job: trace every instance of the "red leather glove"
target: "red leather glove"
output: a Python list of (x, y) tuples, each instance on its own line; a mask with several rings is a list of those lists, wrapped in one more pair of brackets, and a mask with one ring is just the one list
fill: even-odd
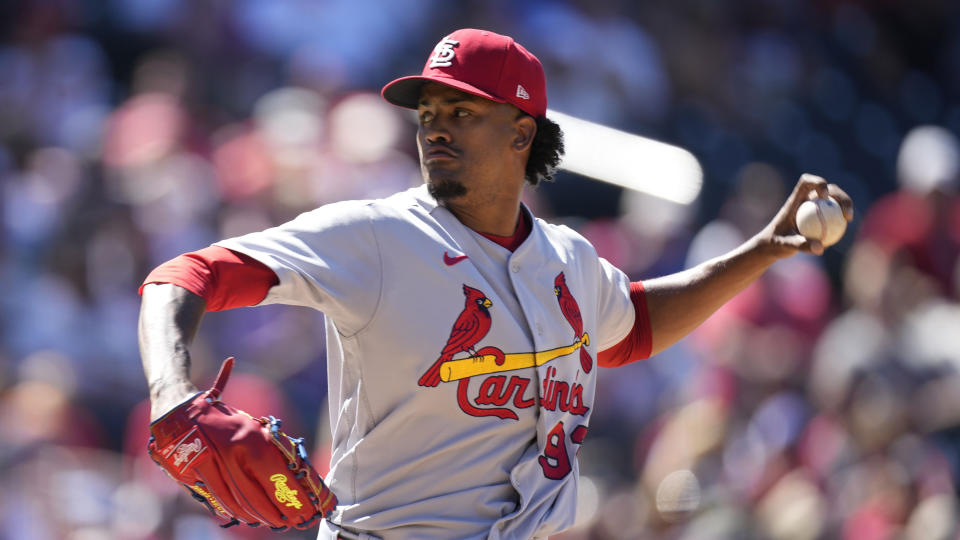
[(276, 530), (291, 528), (305, 529), (315, 525), (337, 506), (337, 499), (308, 461), (303, 439), (293, 438), (280, 431), (281, 421), (271, 416), (257, 419), (218, 400), (235, 362), (232, 357), (225, 360), (212, 388), (195, 396), (152, 423), (148, 452), (152, 459), (213, 513), (228, 521), (220, 526), (227, 527), (242, 523), (252, 526), (266, 525)]

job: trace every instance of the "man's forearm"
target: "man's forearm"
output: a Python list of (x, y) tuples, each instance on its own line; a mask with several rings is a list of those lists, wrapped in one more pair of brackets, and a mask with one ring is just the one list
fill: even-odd
[(728, 253), (700, 264), (688, 270), (662, 277), (643, 281), (650, 315), (652, 339), (652, 353), (655, 354), (667, 348), (691, 332), (724, 304), (752, 283), (774, 262), (779, 258), (777, 251), (766, 247), (755, 237)]
[(189, 377), (190, 357), (188, 348), (194, 337), (205, 310), (205, 299), (177, 285), (163, 283), (146, 285), (143, 290), (139, 324), (139, 344), (143, 368), (149, 387), (151, 403), (151, 420), (155, 419), (197, 391)]

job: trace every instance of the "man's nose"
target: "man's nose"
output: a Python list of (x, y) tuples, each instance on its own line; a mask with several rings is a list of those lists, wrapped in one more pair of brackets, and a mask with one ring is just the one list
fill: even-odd
[(428, 124), (430, 125), (422, 126), (424, 137), (427, 142), (431, 144), (440, 143), (448, 143), (452, 142), (452, 136), (444, 123), (436, 118)]

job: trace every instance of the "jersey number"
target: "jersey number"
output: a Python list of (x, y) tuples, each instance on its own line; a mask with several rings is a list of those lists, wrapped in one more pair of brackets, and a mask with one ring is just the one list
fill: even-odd
[[(552, 428), (548, 434), (545, 448), (542, 454), (538, 459), (544, 474), (548, 479), (559, 480), (566, 476), (572, 469), (570, 459), (566, 445), (566, 434), (561, 420)], [(587, 432), (587, 427), (579, 424), (570, 435), (571, 442), (577, 445), (581, 444)]]

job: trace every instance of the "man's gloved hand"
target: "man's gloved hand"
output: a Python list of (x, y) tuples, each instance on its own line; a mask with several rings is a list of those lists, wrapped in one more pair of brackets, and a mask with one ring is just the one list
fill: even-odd
[(152, 459), (216, 515), (228, 520), (223, 527), (244, 523), (250, 526), (266, 525), (276, 530), (291, 528), (305, 529), (315, 525), (337, 506), (337, 499), (310, 464), (302, 439), (291, 438), (280, 430), (281, 421), (271, 416), (257, 419), (218, 400), (234, 364), (232, 356), (224, 362), (212, 388), (196, 395), (152, 423), (148, 452)]

